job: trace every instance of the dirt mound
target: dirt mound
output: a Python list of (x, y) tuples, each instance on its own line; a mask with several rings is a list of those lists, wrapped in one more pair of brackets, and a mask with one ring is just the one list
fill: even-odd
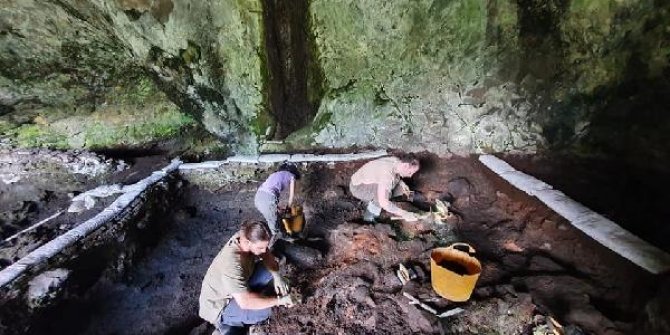
[(394, 334), (417, 333), (432, 334), (439, 333), (439, 326), (436, 319), (432, 319), (409, 304), (401, 292), (403, 286), (395, 274), (397, 263), (411, 260), (420, 255), (424, 255), (429, 242), (418, 239), (410, 241), (398, 241), (394, 239), (395, 233), (388, 225), (378, 224), (374, 226), (346, 223), (331, 231), (325, 243), (330, 246), (329, 252), (320, 269), (306, 272), (292, 266), (287, 275), (295, 281), (294, 285), (303, 294), (303, 303), (290, 309), (279, 309), (268, 324), (258, 328), (259, 332), (270, 334), (319, 333), (330, 334)]

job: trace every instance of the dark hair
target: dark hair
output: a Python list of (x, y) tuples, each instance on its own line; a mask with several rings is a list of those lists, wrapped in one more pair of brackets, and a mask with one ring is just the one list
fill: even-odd
[(403, 163), (408, 163), (413, 166), (420, 166), (420, 162), (416, 155), (412, 153), (402, 153), (395, 156)]
[(296, 165), (290, 162), (283, 162), (279, 167), (277, 171), (285, 171), (289, 172), (294, 175), (294, 179), (298, 180), (302, 177)]
[(242, 223), (240, 231), (243, 236), (250, 241), (253, 242), (269, 241), (271, 236), (269, 229), (266, 223), (256, 220), (250, 220)]

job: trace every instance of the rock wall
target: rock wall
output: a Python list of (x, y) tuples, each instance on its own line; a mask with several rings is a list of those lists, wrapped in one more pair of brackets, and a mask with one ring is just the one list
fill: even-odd
[[(306, 141), (327, 146), (342, 146), (367, 144), (440, 152), (531, 152), (546, 148), (565, 148), (593, 135), (595, 131), (613, 132), (624, 129), (611, 123), (594, 128), (593, 117), (605, 109), (601, 102), (616, 100), (621, 85), (636, 85), (667, 73), (668, 63), (668, 5), (652, 1), (544, 1), (526, 0), (418, 1), (370, 2), (313, 0), (310, 7), (311, 24), (326, 85), (326, 93)], [(647, 108), (655, 104), (650, 98), (637, 104)], [(630, 117), (635, 112), (630, 108), (617, 112)], [(661, 85), (648, 90), (668, 92)], [(637, 75), (631, 75), (631, 66), (636, 66)]]
[[(667, 105), (670, 3), (651, 0), (476, 0), (456, 1), (438, 0), (400, 1), (304, 0), (288, 3), (274, 0), (204, 1), (178, 0), (54, 0), (42, 2), (10, 0), (0, 11), (0, 130), (15, 143), (25, 146), (102, 147), (145, 142), (188, 134), (197, 122), (235, 152), (275, 151), (376, 146), (461, 154), (476, 152), (533, 152), (546, 149), (575, 149), (586, 154), (598, 153), (669, 159), (659, 148), (667, 142), (667, 119), (662, 106)], [(640, 117), (634, 114), (640, 110), (647, 111)], [(627, 121), (635, 127), (621, 126)]]
[(53, 1), (41, 2), (12, 0), (3, 5), (0, 14), (0, 129), (16, 145), (29, 147), (44, 146), (57, 148), (84, 147), (93, 149), (146, 143), (153, 140), (177, 136), (180, 132), (191, 131), (196, 119), (208, 130), (228, 143), (243, 147), (255, 141), (254, 131), (258, 112), (262, 111), (263, 97), (261, 33), (261, 7), (258, 1), (223, 1), (219, 2), (158, 0), (136, 1)]
[(517, 5), (504, 1), (476, 1), (397, 1), (391, 2), (313, 1), (310, 10), (312, 26), (327, 88), (318, 113), (314, 141), (325, 146), (344, 146), (356, 144), (397, 147), (413, 150), (464, 153), (480, 151), (534, 151), (542, 141), (539, 125), (530, 120), (531, 106), (521, 95), (516, 84), (501, 73), (513, 58), (517, 41)]

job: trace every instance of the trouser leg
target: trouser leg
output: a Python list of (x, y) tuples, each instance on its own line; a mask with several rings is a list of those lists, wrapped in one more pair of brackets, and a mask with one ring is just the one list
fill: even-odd
[(268, 269), (260, 262), (256, 264), (253, 274), (249, 279), (248, 283), (250, 290), (254, 292), (261, 292), (273, 279), (272, 275)]
[[(223, 325), (235, 326), (239, 327), (247, 325), (251, 325), (259, 323), (269, 318), (271, 314), (271, 308), (262, 309), (258, 310), (242, 309), (233, 298), (220, 314), (219, 319), (219, 324), (217, 328), (221, 329)], [(258, 263), (255, 268), (254, 272), (248, 281), (249, 288), (253, 292), (261, 292), (272, 280), (272, 276), (262, 263)]]
[(271, 314), (271, 308), (260, 309), (258, 310), (242, 309), (235, 300), (232, 300), (225, 309), (222, 314), (220, 322), (223, 325), (237, 326), (239, 327), (247, 325), (251, 325), (259, 323), (269, 318)]
[(366, 209), (363, 215), (363, 219), (368, 222), (373, 222), (381, 213), (382, 209), (378, 202), (377, 197), (377, 185), (371, 184), (361, 184), (359, 185), (350, 185), (350, 190), (352, 195), (358, 199), (366, 203)]
[(273, 235), (276, 235), (279, 231), (278, 219), (277, 212), (278, 201), (277, 197), (273, 194), (259, 190), (256, 194), (254, 202), (257, 209), (263, 216), (267, 223), (268, 227)]

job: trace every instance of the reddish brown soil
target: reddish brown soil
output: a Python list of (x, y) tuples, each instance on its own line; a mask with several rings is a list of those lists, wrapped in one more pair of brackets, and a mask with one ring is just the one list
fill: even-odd
[(507, 155), (502, 157), (517, 169), (541, 179), (597, 212), (609, 218), (626, 229), (658, 247), (670, 252), (670, 226), (666, 223), (670, 213), (670, 193), (667, 188), (670, 183), (670, 167), (653, 167), (643, 161), (633, 165), (617, 159), (587, 158), (555, 154), (540, 156), (521, 156)]
[[(305, 186), (307, 193), (320, 196), (306, 198), (307, 210), (312, 213), (310, 231), (325, 237), (329, 250), (321, 266), (315, 269), (290, 267), (289, 275), (304, 298), (304, 304), (290, 309), (279, 309), (268, 325), (259, 328), (260, 333), (277, 334), (380, 334), (497, 332), (502, 333), (528, 332), (534, 327), (533, 315), (551, 315), (564, 324), (573, 324), (585, 331), (600, 334), (627, 334), (633, 332), (645, 302), (654, 294), (656, 280), (639, 268), (596, 243), (537, 201), (523, 194), (492, 174), (474, 159), (459, 158), (447, 159), (425, 156), (424, 167), (414, 180), (415, 188), (430, 198), (437, 198), (449, 192), (456, 196), (454, 206), (463, 217), (453, 230), (437, 227), (433, 233), (418, 234), (390, 224), (362, 225), (358, 220), (361, 207), (350, 208), (357, 202), (346, 193), (347, 178), (360, 164), (350, 164), (338, 169), (316, 168)], [(431, 289), (429, 279), (403, 287), (393, 274), (399, 262), (411, 262), (422, 265), (425, 272), (429, 273), (429, 252), (433, 248), (456, 240), (467, 242), (474, 246), (483, 265), (483, 271), (472, 299), (468, 303), (455, 304), (439, 298)], [(403, 294), (404, 290), (415, 294), (440, 311), (457, 306), (465, 308), (466, 312), (442, 323), (435, 317), (409, 304)]]

